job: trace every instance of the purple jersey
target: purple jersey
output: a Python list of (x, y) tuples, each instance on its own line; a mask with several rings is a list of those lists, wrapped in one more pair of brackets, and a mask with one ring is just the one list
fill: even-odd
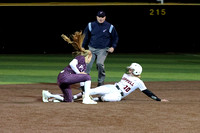
[[(69, 64), (68, 66), (64, 68), (65, 69), (61, 71), (58, 76), (58, 84), (64, 83), (67, 84), (72, 84), (80, 82), (84, 82), (88, 80), (88, 78), (89, 78), (91, 77), (87, 74), (76, 74), (72, 69)], [(81, 72), (84, 72), (86, 69), (85, 57), (80, 55), (74, 58), (78, 60), (78, 64), (76, 65), (77, 69)]]
[[(76, 65), (77, 69), (81, 72), (85, 72), (86, 68), (85, 57), (80, 55), (74, 58), (78, 60), (78, 64)], [(75, 73), (70, 66), (69, 64), (68, 66), (64, 68), (64, 71), (69, 72), (67, 73), (75, 74)]]

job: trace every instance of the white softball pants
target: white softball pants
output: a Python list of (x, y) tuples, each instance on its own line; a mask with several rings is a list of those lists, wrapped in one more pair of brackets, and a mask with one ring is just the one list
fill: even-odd
[(117, 89), (115, 85), (109, 84), (105, 84), (107, 85), (103, 85), (95, 88), (90, 89), (90, 95), (100, 95), (103, 101), (110, 102), (120, 101), (122, 98), (120, 91)]

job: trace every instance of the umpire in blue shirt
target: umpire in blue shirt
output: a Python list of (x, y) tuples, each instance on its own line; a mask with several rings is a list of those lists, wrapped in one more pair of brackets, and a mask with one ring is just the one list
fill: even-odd
[(96, 65), (98, 72), (98, 85), (96, 86), (100, 86), (104, 84), (105, 76), (106, 76), (104, 62), (108, 54), (109, 53), (113, 53), (115, 48), (116, 48), (118, 41), (118, 34), (114, 26), (108, 22), (106, 20), (106, 15), (104, 11), (99, 11), (96, 17), (97, 21), (91, 22), (89, 22), (84, 31), (85, 36), (82, 47), (83, 46), (84, 48), (87, 44), (89, 48), (89, 49), (92, 53), (92, 58), (91, 62), (87, 65), (86, 73), (88, 73), (89, 74), (93, 65), (93, 64), (96, 59)]

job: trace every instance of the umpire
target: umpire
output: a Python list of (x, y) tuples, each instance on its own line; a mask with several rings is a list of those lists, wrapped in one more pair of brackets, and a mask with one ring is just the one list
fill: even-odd
[(91, 22), (89, 22), (84, 31), (85, 36), (82, 47), (86, 47), (84, 46), (88, 45), (89, 49), (92, 53), (92, 57), (91, 61), (87, 66), (86, 73), (88, 73), (89, 74), (93, 65), (93, 64), (96, 59), (96, 65), (98, 72), (98, 85), (96, 86), (100, 86), (104, 84), (105, 76), (105, 71), (104, 62), (108, 54), (109, 53), (113, 53), (115, 48), (116, 48), (118, 41), (118, 34), (114, 26), (108, 22), (106, 20), (106, 15), (104, 11), (99, 11), (96, 17), (97, 21)]

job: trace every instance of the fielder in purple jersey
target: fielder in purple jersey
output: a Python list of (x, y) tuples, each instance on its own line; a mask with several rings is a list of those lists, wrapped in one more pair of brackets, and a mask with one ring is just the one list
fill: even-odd
[(91, 81), (91, 79), (90, 75), (83, 73), (80, 72), (85, 72), (86, 68), (85, 57), (81, 55), (80, 55), (76, 57), (69, 63), (69, 65), (62, 70), (59, 74), (57, 79), (57, 83), (61, 89), (64, 95), (64, 100), (62, 101), (68, 102), (72, 102), (73, 97), (72, 94), (71, 90), (70, 85), (77, 83), (83, 82), (87, 82)]
[(63, 93), (63, 96), (59, 95), (53, 95), (47, 90), (43, 90), (42, 92), (42, 96), (43, 102), (49, 102), (49, 98), (53, 97), (60, 102), (60, 101), (65, 102), (73, 102), (73, 98), (72, 91), (70, 87), (70, 85), (77, 83), (80, 83), (81, 86), (84, 87), (84, 94), (82, 103), (87, 104), (97, 104), (97, 102), (93, 101), (89, 95), (89, 91), (91, 87), (91, 77), (86, 72), (85, 74), (86, 66), (91, 60), (92, 56), (92, 55), (91, 51), (83, 49), (82, 46), (82, 42), (84, 38), (84, 35), (82, 35), (82, 32), (75, 32), (74, 36), (73, 34), (72, 37), (73, 41), (69, 40), (71, 39), (69, 38), (63, 34), (62, 37), (62, 38), (74, 47), (76, 51), (72, 53), (76, 56), (75, 57), (69, 64), (69, 65), (64, 68), (58, 75), (57, 79), (57, 83)]

